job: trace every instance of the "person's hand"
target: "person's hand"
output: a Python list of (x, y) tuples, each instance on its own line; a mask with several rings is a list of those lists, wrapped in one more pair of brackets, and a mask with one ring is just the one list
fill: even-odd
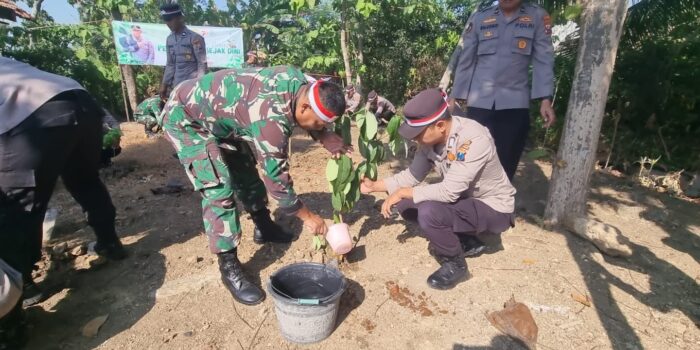
[(335, 159), (339, 158), (342, 154), (351, 154), (353, 151), (353, 147), (350, 145), (345, 145), (342, 137), (330, 131), (327, 131), (322, 133), (318, 136), (321, 143), (328, 152), (331, 153), (332, 158)]
[(159, 94), (162, 102), (166, 102), (168, 98), (167, 93), (167, 88), (166, 86), (162, 86), (160, 89)]
[(315, 213), (310, 212), (307, 216), (303, 221), (304, 226), (314, 235), (324, 235), (328, 232), (328, 227), (323, 219)]
[(375, 184), (376, 182), (369, 179), (370, 178), (363, 177), (360, 184), (360, 190), (362, 194), (369, 194), (376, 191), (375, 188)]
[(401, 195), (401, 190), (395, 192), (386, 199), (383, 204), (381, 210), (382, 215), (387, 219), (391, 217), (391, 210), (393, 206), (403, 199)]
[(548, 128), (552, 126), (556, 120), (555, 112), (549, 99), (545, 99), (541, 101), (540, 113), (544, 121), (544, 128)]

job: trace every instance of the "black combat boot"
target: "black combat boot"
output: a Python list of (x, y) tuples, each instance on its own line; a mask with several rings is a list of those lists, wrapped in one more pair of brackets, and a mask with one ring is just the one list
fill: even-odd
[(234, 249), (230, 251), (218, 254), (219, 268), (221, 273), (221, 277), (224, 284), (236, 300), (246, 305), (254, 305), (258, 304), (264, 300), (265, 296), (264, 292), (257, 286), (248, 280), (244, 273), (240, 262), (237, 257), (237, 250)]
[(450, 289), (456, 286), (460, 282), (467, 280), (469, 277), (469, 273), (467, 269), (467, 265), (463, 254), (458, 254), (460, 255), (450, 257), (439, 254), (435, 257), (441, 264), (440, 268), (428, 277), (427, 282), (430, 287), (435, 289), (444, 290)]
[(270, 212), (266, 207), (250, 214), (255, 225), (253, 241), (258, 244), (271, 243), (291, 243), (295, 238), (293, 234), (286, 232), (283, 228), (273, 221), (270, 215)]
[(39, 288), (32, 279), (31, 276), (23, 277), (22, 302), (22, 306), (25, 308), (38, 304), (46, 299), (45, 295), (42, 289)]
[(111, 260), (123, 260), (127, 255), (126, 251), (121, 243), (118, 238), (116, 239), (98, 239), (96, 243), (95, 242), (94, 250), (98, 255), (103, 256)]
[(26, 325), (21, 303), (19, 301), (12, 311), (0, 319), (0, 350), (22, 349), (27, 340), (25, 332)]

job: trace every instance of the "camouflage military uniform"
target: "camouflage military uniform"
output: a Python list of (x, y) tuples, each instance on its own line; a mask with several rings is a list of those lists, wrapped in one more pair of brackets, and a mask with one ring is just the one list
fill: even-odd
[[(163, 127), (166, 136), (176, 149), (180, 160), (195, 189), (202, 194), (203, 221), (210, 244), (210, 250), (214, 253), (226, 252), (236, 247), (240, 241), (239, 213), (236, 208), (234, 197), (243, 202), (247, 211), (256, 211), (265, 206), (267, 199), (266, 192), (279, 203), (279, 208), (289, 214), (295, 214), (303, 205), (293, 190), (293, 183), (289, 173), (287, 146), (295, 124), (293, 113), (296, 94), (307, 81), (302, 72), (295, 67), (276, 67), (221, 70), (198, 79), (185, 81), (173, 91), (163, 111)], [(262, 181), (258, 174), (252, 148), (261, 164), (263, 176)]]
[(143, 101), (139, 104), (134, 112), (134, 119), (136, 122), (144, 125), (146, 132), (152, 132), (155, 127), (157, 132), (160, 127), (157, 119), (160, 114), (160, 103), (161, 101), (159, 96), (153, 96)]

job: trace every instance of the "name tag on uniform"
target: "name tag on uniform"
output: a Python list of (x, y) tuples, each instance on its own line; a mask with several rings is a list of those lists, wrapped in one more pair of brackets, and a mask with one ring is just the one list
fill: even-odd
[(497, 22), (496, 24), (484, 25), (480, 26), (480, 30), (484, 30), (497, 28), (498, 26)]

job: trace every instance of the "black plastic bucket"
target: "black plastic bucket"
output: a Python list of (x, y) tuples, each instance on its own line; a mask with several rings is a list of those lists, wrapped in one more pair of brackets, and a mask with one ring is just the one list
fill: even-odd
[(282, 336), (291, 341), (298, 343), (312, 343), (320, 341), (328, 337), (334, 330), (338, 312), (340, 298), (346, 287), (346, 282), (342, 274), (338, 269), (322, 264), (305, 262), (289, 265), (280, 269), (271, 276), (268, 285), (269, 292), (273, 297), (275, 304), (275, 311)]

